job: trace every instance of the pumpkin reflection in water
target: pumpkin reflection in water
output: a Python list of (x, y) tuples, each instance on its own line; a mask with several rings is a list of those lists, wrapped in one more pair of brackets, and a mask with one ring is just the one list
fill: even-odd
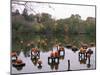
[(25, 65), (26, 64), (21, 61), (23, 60), (17, 59), (15, 63), (12, 64), (14, 68), (15, 67), (17, 70), (21, 70)]

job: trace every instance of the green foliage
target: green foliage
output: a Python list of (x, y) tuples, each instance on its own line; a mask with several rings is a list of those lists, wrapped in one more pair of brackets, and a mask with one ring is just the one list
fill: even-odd
[[(32, 14), (28, 15), (28, 13), (26, 9), (24, 9), (22, 14), (21, 15), (17, 9), (16, 11), (17, 15), (13, 15), (12, 18), (13, 18), (12, 21), (13, 34), (20, 33), (21, 35), (21, 32), (27, 33), (26, 32), (35, 34), (36, 33), (49, 35), (47, 34), (64, 34), (62, 35), (69, 34), (88, 34), (92, 35), (90, 34), (95, 34), (95, 27), (96, 29), (95, 22), (95, 18), (91, 17), (89, 17), (85, 20), (82, 20), (80, 15), (76, 14), (77, 15), (72, 15), (68, 18), (56, 20), (52, 18), (50, 14), (46, 13), (43, 13), (34, 15)], [(18, 35), (14, 35), (14, 37), (16, 36)]]

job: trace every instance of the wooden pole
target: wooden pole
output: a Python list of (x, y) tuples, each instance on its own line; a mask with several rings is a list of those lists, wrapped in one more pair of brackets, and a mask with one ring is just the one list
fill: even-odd
[(70, 71), (70, 60), (68, 60), (68, 71)]

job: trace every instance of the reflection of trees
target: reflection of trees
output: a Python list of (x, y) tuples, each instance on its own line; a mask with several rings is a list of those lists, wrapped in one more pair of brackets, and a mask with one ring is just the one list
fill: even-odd
[(31, 60), (35, 67), (37, 65), (38, 61), (38, 59), (33, 59), (35, 60)]
[[(52, 47), (56, 44), (60, 43), (64, 46), (68, 45), (66, 44), (71, 44), (76, 46), (79, 47), (81, 46), (80, 42), (84, 43), (89, 44), (92, 42), (95, 42), (95, 37), (87, 35), (80, 35), (82, 36), (78, 35), (67, 35), (63, 37), (59, 35), (59, 36), (54, 35), (56, 36), (52, 36), (54, 37), (50, 39), (46, 37), (42, 37), (42, 35), (35, 35), (35, 37), (30, 37), (30, 39), (27, 39), (27, 36), (26, 39), (28, 40), (24, 41), (24, 42), (23, 46), (21, 43), (15, 43), (14, 42), (13, 47), (14, 52), (15, 50), (20, 51), (22, 49), (25, 53), (26, 55), (28, 53), (31, 48), (33, 48), (37, 47), (44, 52), (47, 51), (52, 50)], [(27, 45), (29, 42), (31, 45), (28, 49)], [(35, 43), (31, 44), (31, 42), (32, 41)], [(21, 38), (23, 37), (21, 36), (20, 36)], [(23, 39), (25, 37), (24, 35)]]

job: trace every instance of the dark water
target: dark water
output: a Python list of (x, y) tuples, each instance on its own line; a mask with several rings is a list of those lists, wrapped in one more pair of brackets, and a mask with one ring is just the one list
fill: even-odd
[[(34, 35), (34, 34), (31, 36), (27, 34), (27, 37), (25, 33), (25, 35), (18, 35), (17, 39), (13, 40), (12, 45), (12, 51), (17, 51), (18, 55), (18, 58), (23, 60), (22, 61), (26, 64), (23, 68), (20, 68), (19, 70), (14, 67), (12, 67), (12, 72), (13, 74), (18, 73), (29, 73), (40, 72), (57, 71), (61, 71), (68, 70), (68, 60), (70, 60), (70, 69), (73, 70), (91, 69), (95, 69), (95, 63), (96, 65), (95, 60), (96, 62), (95, 55), (95, 47), (88, 47), (92, 49), (93, 53), (91, 56), (90, 61), (91, 61), (90, 63), (91, 65), (89, 69), (87, 66), (88, 61), (87, 60), (86, 64), (80, 64), (78, 57), (78, 54), (79, 50), (74, 53), (71, 49), (66, 48), (67, 43), (68, 44), (71, 44), (77, 47), (78, 48), (80, 48), (80, 43), (84, 43), (89, 45), (91, 42), (95, 44), (95, 36), (83, 35), (57, 35), (58, 34), (54, 35), (50, 35), (52, 34), (45, 36), (47, 35)], [(59, 43), (62, 44), (64, 46), (65, 50), (65, 57), (64, 59), (60, 59), (60, 62), (58, 66), (57, 64), (55, 69), (55, 67), (53, 68), (52, 66), (48, 65), (48, 57), (50, 56), (50, 52), (53, 50), (57, 50), (56, 49), (55, 45)], [(34, 48), (35, 47), (39, 48), (40, 52), (40, 59), (42, 60), (43, 64), (42, 63), (42, 68), (40, 69), (36, 66), (38, 66), (38, 64), (34, 64), (32, 60), (31, 61), (30, 52), (31, 48)], [(28, 44), (32, 44), (32, 46), (27, 46)], [(24, 43), (20, 43), (21, 39), (23, 42)]]

